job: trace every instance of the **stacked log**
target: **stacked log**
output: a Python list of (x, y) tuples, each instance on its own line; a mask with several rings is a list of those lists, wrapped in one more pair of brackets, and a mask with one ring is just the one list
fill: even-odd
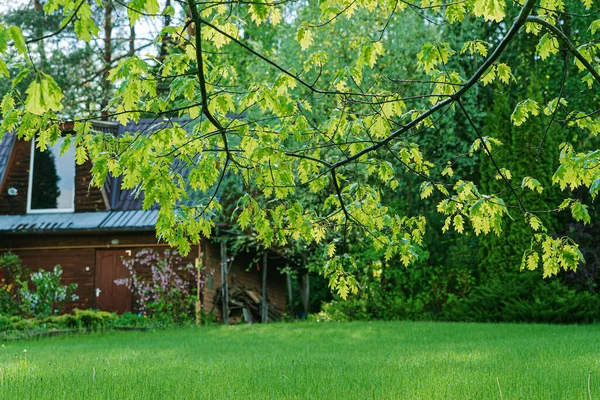
[[(229, 294), (229, 323), (234, 324), (245, 322), (248, 323), (261, 322), (261, 308), (262, 296), (258, 291), (249, 289), (241, 285), (234, 284), (228, 286)], [(277, 321), (282, 319), (282, 313), (274, 305), (269, 303), (268, 306), (268, 321)], [(222, 291), (219, 286), (216, 291), (213, 304), (217, 305), (222, 303)], [(213, 312), (215, 311), (213, 306)]]

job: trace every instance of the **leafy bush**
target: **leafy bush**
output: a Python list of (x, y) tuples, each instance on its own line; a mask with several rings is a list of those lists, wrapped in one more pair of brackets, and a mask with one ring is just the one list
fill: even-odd
[(20, 313), (20, 299), (19, 288), (23, 286), (24, 278), (26, 275), (26, 269), (22, 263), (21, 259), (15, 254), (11, 252), (7, 252), (0, 256), (0, 276), (3, 276), (0, 280), (0, 315), (15, 315)]
[(34, 286), (32, 291), (27, 285), (23, 285), (20, 291), (24, 313), (28, 315), (32, 315), (38, 318), (43, 318), (60, 313), (64, 307), (64, 303), (68, 300), (76, 301), (79, 298), (74, 293), (78, 285), (72, 284), (65, 286), (60, 284), (62, 273), (62, 268), (57, 264), (52, 272), (40, 270), (30, 275), (30, 279)]
[(580, 292), (570, 288), (556, 279), (549, 282), (542, 279), (538, 273), (523, 272), (503, 275), (501, 279), (494, 279), (474, 288), (468, 297), (449, 304), (445, 318), (449, 320), (480, 322), (533, 322), (556, 323), (591, 323), (600, 321), (600, 296), (587, 292)]
[(129, 271), (132, 277), (115, 281), (118, 285), (124, 285), (133, 292), (138, 311), (162, 324), (181, 323), (191, 318), (195, 302), (193, 291), (196, 286), (197, 272), (194, 266), (186, 262), (177, 251), (164, 250), (164, 255), (152, 249), (143, 249), (130, 258), (122, 260), (124, 265)]
[(108, 327), (116, 318), (115, 314), (103, 311), (74, 309), (75, 320), (78, 326), (82, 328), (90, 328), (95, 329)]
[[(422, 263), (406, 268), (402, 266), (385, 265), (380, 262), (366, 264), (358, 276), (361, 288), (357, 294), (348, 297), (347, 301), (332, 301), (322, 305), (322, 313), (316, 316), (317, 319), (341, 321), (346, 320), (389, 320), (410, 319), (415, 320), (436, 319), (443, 315), (447, 304), (458, 298), (465, 297), (473, 285), (474, 279), (470, 270), (460, 267), (444, 267)], [(421, 259), (426, 260), (427, 254), (423, 252)]]

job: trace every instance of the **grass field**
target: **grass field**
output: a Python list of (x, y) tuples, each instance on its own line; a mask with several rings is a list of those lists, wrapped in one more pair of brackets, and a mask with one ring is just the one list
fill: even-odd
[(300, 323), (138, 332), (112, 332), (47, 338), (34, 341), (7, 342), (0, 350), (0, 397), (8, 399), (178, 399), (196, 398), (267, 399), (393, 399), (499, 399), (498, 378), (504, 399), (588, 399), (588, 375), (591, 370), (591, 397), (600, 399), (600, 326), (497, 325), (448, 323), (376, 322), (370, 323)]

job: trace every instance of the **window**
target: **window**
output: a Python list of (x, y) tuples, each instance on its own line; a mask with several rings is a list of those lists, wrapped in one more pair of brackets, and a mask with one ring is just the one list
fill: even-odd
[(74, 212), (75, 162), (74, 149), (70, 148), (64, 155), (60, 156), (60, 148), (63, 142), (61, 137), (53, 146), (49, 146), (43, 153), (38, 149), (32, 141), (32, 155), (30, 163), (30, 170), (27, 211), (31, 213), (40, 212)]

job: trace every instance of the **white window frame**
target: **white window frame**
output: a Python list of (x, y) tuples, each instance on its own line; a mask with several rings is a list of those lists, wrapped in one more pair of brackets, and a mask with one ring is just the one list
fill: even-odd
[(70, 208), (35, 209), (31, 209), (31, 203), (33, 176), (33, 172), (35, 149), (35, 139), (32, 139), (31, 142), (30, 163), (29, 172), (28, 189), (27, 200), (27, 214), (54, 213), (73, 213), (75, 210), (75, 188), (76, 168), (76, 164), (74, 159), (73, 162), (75, 169), (74, 179), (73, 184), (73, 193), (71, 201), (72, 207)]

